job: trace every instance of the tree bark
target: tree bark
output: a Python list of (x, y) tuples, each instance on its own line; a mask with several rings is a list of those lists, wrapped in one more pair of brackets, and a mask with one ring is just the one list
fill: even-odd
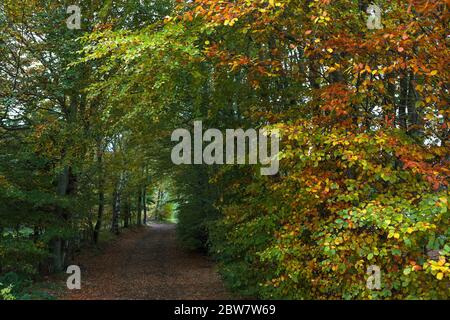
[(143, 190), (142, 194), (143, 194), (142, 198), (142, 202), (144, 211), (144, 220), (143, 222), (145, 226), (147, 223), (147, 211), (146, 194), (146, 187), (144, 187)]
[(129, 199), (127, 196), (124, 206), (124, 214), (124, 228), (129, 228), (130, 224), (130, 218), (131, 214), (130, 207)]
[(121, 208), (121, 194), (120, 196), (121, 190), (121, 186), (122, 180), (120, 177), (119, 180), (116, 185), (115, 189), (113, 193), (113, 206), (112, 219), (111, 230), (114, 234), (118, 235), (120, 232), (119, 227)]
[(421, 127), (419, 113), (416, 106), (416, 102), (419, 101), (419, 96), (415, 88), (415, 78), (413, 72), (410, 72), (409, 76), (408, 101), (408, 113), (409, 129), (408, 133), (413, 136), (421, 136), (423, 128)]
[(100, 142), (97, 151), (97, 161), (99, 173), (98, 188), (99, 193), (98, 196), (98, 207), (97, 218), (93, 234), (93, 240), (96, 245), (99, 239), (100, 230), (101, 230), (102, 221), (104, 210), (104, 203), (105, 199), (104, 188), (103, 163), (103, 152), (102, 147)]
[(408, 88), (409, 84), (407, 75), (402, 75), (400, 82), (400, 96), (398, 108), (398, 123), (401, 129), (406, 130), (407, 128), (407, 116), (408, 94)]
[[(51, 241), (52, 253), (52, 264), (54, 272), (61, 272), (64, 266), (64, 262), (63, 243), (61, 237), (56, 237)], [(68, 192), (69, 188), (70, 172), (70, 168), (66, 166), (60, 174), (58, 178), (57, 194), (60, 196), (66, 196)], [(64, 208), (59, 207), (57, 210), (57, 215), (66, 221), (68, 219), (68, 215)]]
[(142, 192), (141, 188), (139, 188), (137, 204), (137, 224), (138, 226), (142, 224)]

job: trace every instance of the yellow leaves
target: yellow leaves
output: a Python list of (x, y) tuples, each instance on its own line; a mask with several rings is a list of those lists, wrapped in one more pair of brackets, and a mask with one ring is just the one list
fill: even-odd
[(391, 238), (399, 239), (400, 237), (400, 233), (396, 232), (395, 232), (391, 230), (388, 235), (389, 240)]
[(436, 277), (436, 279), (441, 280), (445, 277), (446, 277), (450, 278), (450, 262), (449, 264), (444, 256), (440, 256), (438, 261), (430, 260), (428, 260), (425, 264), (424, 262), (423, 268)]
[(311, 18), (314, 24), (322, 24), (326, 25), (327, 23), (327, 22), (331, 21), (331, 19), (328, 14), (328, 12), (324, 11), (322, 12), (321, 12), (319, 16), (312, 16)]
[(444, 196), (443, 196), (439, 198), (439, 202), (443, 204), (443, 206), (448, 206), (448, 198)]
[(449, 207), (448, 198), (445, 196), (441, 197), (440, 197), (436, 204), (437, 207), (441, 208), (441, 212), (443, 213), (447, 213), (448, 212), (450, 208)]
[(438, 74), (438, 71), (436, 70), (434, 70), (429, 73), (430, 76), (434, 76)]
[[(364, 65), (366, 66), (359, 71), (360, 75), (361, 75), (367, 72), (369, 74), (370, 74), (374, 75), (378, 73), (378, 70), (372, 70), (370, 66), (368, 65)], [(371, 83), (367, 78), (366, 82), (367, 80), (367, 85)], [(381, 75), (381, 72), (380, 73)]]
[(414, 232), (414, 229), (411, 227), (410, 226), (407, 230), (407, 233), (410, 234)]
[(230, 20), (230, 19), (225, 20), (224, 23), (225, 26), (231, 26), (231, 27), (235, 25), (235, 24), (238, 20), (238, 18), (234, 18)]
[(332, 48), (328, 48), (327, 51), (328, 52), (331, 54), (331, 52), (332, 54), (334, 50)]
[(276, 0), (269, 0), (269, 5), (272, 7), (280, 7), (282, 4), (279, 2), (274, 1)]

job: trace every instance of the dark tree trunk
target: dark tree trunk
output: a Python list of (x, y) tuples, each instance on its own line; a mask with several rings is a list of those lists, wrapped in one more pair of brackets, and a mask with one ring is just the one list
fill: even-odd
[(407, 75), (403, 75), (400, 81), (400, 96), (398, 108), (398, 123), (401, 129), (406, 130), (407, 128), (407, 117), (408, 95), (408, 89), (409, 83)]
[(137, 208), (137, 224), (138, 226), (142, 224), (142, 192), (140, 188), (138, 193)]
[(130, 219), (131, 213), (130, 208), (129, 199), (127, 196), (124, 206), (124, 224), (124, 228), (129, 228), (130, 224)]
[[(52, 259), (53, 261), (52, 266), (54, 272), (61, 272), (64, 267), (64, 256), (65, 256), (63, 243), (62, 238), (58, 237), (51, 240), (52, 254)], [(65, 196), (68, 194), (70, 181), (70, 168), (66, 166), (60, 174), (58, 179), (57, 194), (60, 196)], [(57, 212), (57, 216), (65, 220), (68, 220), (68, 214), (65, 208), (58, 207)]]
[(160, 188), (158, 190), (157, 199), (155, 207), (155, 220), (159, 221), (160, 219), (161, 221), (160, 206), (161, 204), (162, 192)]
[(415, 88), (415, 78), (413, 73), (411, 72), (409, 76), (408, 102), (408, 113), (409, 129), (408, 133), (413, 136), (420, 136), (422, 132), (423, 128), (421, 127), (419, 113), (416, 106), (416, 102), (419, 101), (419, 96)]
[(120, 180), (113, 193), (113, 204), (112, 221), (111, 230), (114, 234), (118, 235), (120, 231), (119, 230), (120, 213), (121, 209), (120, 184)]
[(93, 233), (93, 240), (96, 245), (99, 239), (99, 236), (102, 224), (102, 219), (104, 211), (104, 203), (105, 199), (104, 188), (103, 165), (103, 151), (100, 143), (97, 152), (97, 162), (99, 170), (99, 175), (98, 188), (99, 192), (98, 197), (98, 202), (99, 200), (98, 207), (97, 218)]
[(146, 189), (144, 186), (142, 194), (142, 201), (144, 213), (144, 224), (147, 224), (147, 211), (146, 194)]
[(99, 192), (99, 196), (98, 200), (99, 202), (98, 206), (97, 219), (94, 229), (93, 236), (93, 240), (95, 244), (97, 244), (99, 239), (99, 236), (102, 224), (102, 220), (104, 209), (104, 204), (105, 198), (103, 190)]

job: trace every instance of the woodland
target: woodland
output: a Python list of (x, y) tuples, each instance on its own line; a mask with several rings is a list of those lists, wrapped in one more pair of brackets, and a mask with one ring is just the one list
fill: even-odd
[[(380, 8), (381, 27), (370, 28), (369, 0), (88, 0), (0, 0), (0, 299), (34, 299), (22, 289), (48, 275), (63, 272), (77, 253), (108, 238), (155, 220), (170, 220), (177, 223), (178, 242), (187, 250), (200, 250), (214, 259), (227, 289), (240, 297), (262, 299), (450, 299), (450, 218), (449, 201), (450, 159), (449, 54), (449, 0), (376, 0), (373, 4)], [(275, 175), (261, 175), (261, 164), (174, 164), (170, 158), (175, 142), (170, 139), (174, 131), (181, 128), (193, 131), (194, 121), (202, 121), (204, 128), (274, 130), (280, 133), (279, 170)], [(80, 28), (69, 28), (67, 8), (73, 4), (80, 9)], [(381, 273), (379, 289), (368, 286), (368, 267), (377, 266)]]

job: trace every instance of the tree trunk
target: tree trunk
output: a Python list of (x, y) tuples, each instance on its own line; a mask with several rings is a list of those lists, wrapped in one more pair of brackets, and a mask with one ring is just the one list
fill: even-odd
[[(62, 240), (60, 237), (56, 237), (51, 241), (52, 255), (52, 264), (54, 272), (62, 272), (64, 265), (64, 258)], [(59, 176), (58, 180), (57, 193), (60, 196), (66, 196), (69, 188), (70, 172), (69, 167), (65, 167)], [(58, 216), (67, 221), (68, 216), (64, 208), (58, 207), (57, 212)]]
[(408, 95), (408, 91), (409, 83), (408, 78), (406, 75), (402, 75), (400, 82), (400, 96), (398, 108), (398, 123), (401, 129), (406, 130), (407, 128), (407, 117)]
[(408, 103), (408, 113), (409, 129), (408, 133), (413, 136), (420, 136), (423, 129), (420, 124), (420, 120), (419, 113), (416, 107), (416, 102), (419, 101), (419, 96), (415, 88), (415, 78), (413, 72), (410, 72), (409, 76)]
[(142, 189), (140, 188), (138, 193), (137, 208), (137, 224), (138, 226), (142, 224)]
[(120, 215), (121, 207), (121, 200), (120, 193), (121, 185), (120, 187), (121, 182), (120, 178), (113, 193), (113, 204), (112, 221), (111, 230), (114, 234), (118, 235), (120, 231), (119, 230)]
[(124, 220), (124, 228), (128, 228), (130, 223), (130, 209), (129, 200), (127, 197), (124, 207), (124, 213), (125, 211)]
[(104, 211), (104, 203), (105, 199), (104, 188), (103, 165), (103, 151), (100, 143), (97, 150), (97, 161), (99, 172), (98, 191), (99, 189), (98, 200), (98, 207), (97, 218), (93, 234), (93, 240), (96, 245), (98, 242), (102, 223), (102, 219)]
[(157, 201), (155, 207), (155, 220), (159, 221), (161, 219), (160, 210), (160, 205), (161, 201), (162, 193), (160, 188), (158, 188)]
[(97, 215), (97, 220), (94, 229), (93, 236), (93, 240), (95, 244), (97, 244), (99, 239), (100, 229), (101, 231), (102, 220), (104, 209), (104, 204), (105, 198), (103, 190), (99, 192), (99, 197), (98, 199), (99, 203)]
[(144, 186), (143, 190), (142, 195), (143, 193), (142, 197), (142, 201), (144, 212), (144, 221), (143, 221), (146, 226), (147, 222), (147, 211), (146, 194), (146, 189)]

